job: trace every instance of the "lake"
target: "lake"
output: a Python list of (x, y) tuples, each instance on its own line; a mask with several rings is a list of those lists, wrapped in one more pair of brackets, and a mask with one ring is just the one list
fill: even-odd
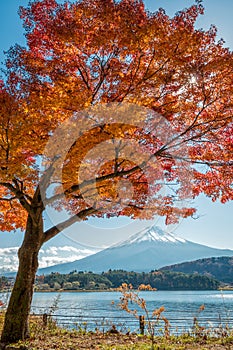
[[(132, 331), (138, 332), (139, 326), (139, 321), (118, 307), (121, 293), (117, 292), (73, 292), (51, 293), (42, 293), (38, 292), (34, 294), (32, 305), (32, 312), (36, 314), (51, 313), (58, 324), (68, 328), (84, 328), (90, 330), (94, 330), (98, 329), (105, 332), (114, 324), (118, 330), (123, 332)], [(171, 326), (170, 331), (178, 334), (192, 331), (195, 317), (198, 321), (198, 324), (207, 327), (211, 330), (218, 328), (220, 330), (229, 326), (233, 328), (233, 291), (150, 291), (148, 292), (144, 291), (139, 294), (146, 301), (149, 312), (164, 305), (165, 309), (163, 314), (169, 321)], [(162, 332), (164, 323), (162, 319), (157, 326), (157, 333)], [(53, 309), (53, 305), (57, 303), (57, 308)], [(199, 309), (204, 304), (204, 311)], [(143, 315), (143, 312), (138, 311), (138, 315)], [(134, 304), (129, 306), (134, 308)]]

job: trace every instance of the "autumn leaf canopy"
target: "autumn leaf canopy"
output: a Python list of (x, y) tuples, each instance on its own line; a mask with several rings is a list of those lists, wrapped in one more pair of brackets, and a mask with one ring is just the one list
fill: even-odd
[(133, 218), (150, 218), (158, 214), (166, 217), (167, 223), (174, 222), (181, 216), (186, 217), (194, 213), (194, 209), (177, 205), (181, 199), (192, 198), (203, 192), (214, 201), (218, 199), (223, 203), (233, 199), (232, 172), (233, 160), (233, 107), (232, 103), (233, 59), (232, 52), (224, 46), (223, 41), (216, 41), (216, 30), (214, 26), (206, 31), (195, 28), (196, 19), (205, 11), (199, 3), (177, 13), (172, 19), (161, 9), (154, 13), (147, 11), (141, 0), (86, 0), (58, 3), (54, 0), (35, 0), (19, 11), (25, 31), (27, 47), (16, 45), (8, 50), (0, 91), (0, 229), (8, 231), (19, 228), (24, 229), (28, 215), (35, 204), (35, 194), (43, 197), (44, 209), (51, 205), (58, 210), (65, 209), (85, 220), (89, 215), (102, 216), (126, 215)]

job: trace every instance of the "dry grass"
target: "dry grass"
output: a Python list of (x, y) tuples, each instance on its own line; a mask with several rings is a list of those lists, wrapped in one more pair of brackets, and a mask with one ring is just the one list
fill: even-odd
[[(44, 327), (41, 319), (35, 318), (31, 320), (31, 338), (24, 342), (20, 342), (9, 348), (10, 349), (50, 350), (54, 349), (61, 350), (79, 350), (83, 349), (108, 350), (151, 350), (151, 344), (150, 339), (146, 336), (139, 336), (135, 334), (124, 335), (119, 333), (115, 334), (108, 332), (104, 334), (100, 332), (92, 333), (91, 332), (87, 333), (80, 331), (70, 331), (56, 327), (56, 326), (53, 322), (49, 323), (47, 327)], [(221, 350), (225, 349), (229, 350), (233, 350), (233, 336), (220, 339), (199, 339), (184, 335), (179, 337), (171, 337), (167, 339), (160, 337), (156, 338), (154, 350)], [(3, 319), (2, 315), (0, 315), (0, 327), (1, 329)]]

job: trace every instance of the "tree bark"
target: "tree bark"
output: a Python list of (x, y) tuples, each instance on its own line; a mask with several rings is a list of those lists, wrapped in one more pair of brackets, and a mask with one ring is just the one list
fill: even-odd
[(38, 266), (38, 254), (43, 241), (42, 242), (43, 234), (42, 214), (40, 216), (36, 223), (30, 216), (28, 218), (24, 241), (18, 253), (19, 261), (19, 266), (14, 286), (11, 295), (7, 310), (6, 312), (4, 325), (1, 337), (1, 343), (4, 344), (14, 343), (20, 340), (24, 340), (29, 337), (29, 317), (33, 293), (33, 290), (36, 273)]

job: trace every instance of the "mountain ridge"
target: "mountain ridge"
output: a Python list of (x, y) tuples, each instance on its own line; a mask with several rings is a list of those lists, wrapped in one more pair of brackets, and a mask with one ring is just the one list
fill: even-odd
[(47, 274), (52, 272), (67, 273), (75, 270), (80, 271), (90, 271), (98, 273), (112, 269), (123, 269), (128, 271), (143, 272), (148, 272), (152, 270), (159, 269), (167, 265), (177, 264), (182, 262), (217, 256), (233, 256), (233, 250), (213, 248), (186, 240), (165, 232), (156, 226), (152, 226), (133, 235), (126, 240), (108, 248), (79, 260), (70, 263), (60, 264), (43, 269), (39, 269), (38, 274)]
[(229, 283), (233, 285), (233, 256), (224, 256), (220, 257), (215, 257), (199, 259), (194, 261), (186, 262), (162, 267), (159, 271), (165, 271), (180, 272), (184, 273), (189, 274), (197, 273), (201, 275), (206, 275), (225, 283)]

